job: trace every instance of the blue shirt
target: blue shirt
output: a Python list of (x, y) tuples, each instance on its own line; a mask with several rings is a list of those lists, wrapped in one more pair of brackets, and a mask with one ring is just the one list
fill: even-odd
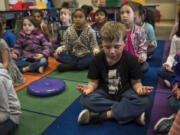
[(148, 23), (143, 23), (145, 24), (141, 27), (144, 27), (147, 34), (148, 42), (152, 44), (156, 44), (154, 45), (157, 46), (157, 43), (155, 35), (154, 29), (152, 25)]
[(10, 48), (13, 48), (16, 42), (16, 35), (11, 32), (7, 31), (3, 34), (3, 38), (6, 42)]

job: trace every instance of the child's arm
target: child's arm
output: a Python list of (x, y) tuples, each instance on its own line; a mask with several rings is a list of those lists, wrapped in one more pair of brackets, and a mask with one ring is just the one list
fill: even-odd
[(138, 49), (137, 48), (137, 53), (138, 61), (141, 63), (146, 61), (147, 57), (147, 48), (148, 46), (147, 41), (147, 37), (144, 30), (143, 32), (142, 29), (141, 30), (138, 26), (136, 30), (136, 33), (137, 37), (136, 38), (138, 39), (135, 39), (137, 43), (136, 44), (136, 45)]
[(154, 29), (152, 25), (148, 23), (147, 26), (148, 24), (148, 28), (147, 32), (148, 30), (147, 34), (148, 38), (150, 40), (150, 44), (149, 42), (148, 46), (152, 46), (156, 47), (157, 45), (156, 37), (155, 34)]
[(98, 87), (98, 82), (100, 81), (96, 80), (90, 80), (88, 84), (89, 85), (78, 84), (77, 88), (82, 94), (87, 95), (91, 93)]
[(174, 57), (176, 54), (176, 50), (177, 52), (176, 47), (175, 39), (174, 38), (176, 37), (173, 37), (172, 41), (171, 42), (169, 54), (167, 60), (163, 65), (163, 66), (168, 65), (171, 67), (173, 66), (175, 60)]
[(10, 82), (6, 80), (8, 79), (4, 79), (4, 77), (1, 77), (0, 82), (0, 87), (1, 85), (0, 89), (1, 101), (0, 99), (1, 105), (1, 110), (2, 108), (1, 112), (2, 111), (0, 119), (0, 123), (2, 123), (6, 121), (9, 117), (10, 111), (9, 100), (8, 96), (9, 88), (12, 88), (8, 86), (12, 85), (8, 83)]
[(20, 38), (18, 38), (16, 43), (12, 52), (12, 55), (14, 59), (18, 59), (16, 58), (22, 55), (21, 54), (23, 50), (22, 48), (23, 44), (23, 40), (20, 36)]
[(90, 32), (90, 40), (89, 45), (90, 43), (90, 48), (91, 48), (94, 55), (97, 55), (95, 54), (99, 53), (100, 50), (99, 49), (98, 44), (96, 38), (95, 32), (92, 28), (92, 32)]
[(131, 80), (132, 88), (136, 91), (138, 95), (144, 95), (148, 94), (152, 92), (153, 88), (152, 86), (143, 86), (141, 82), (141, 80)]
[(2, 63), (4, 68), (7, 69), (9, 61), (9, 56), (8, 58), (9, 54), (8, 56), (8, 50), (6, 48), (2, 53)]
[(48, 42), (44, 35), (42, 34), (40, 35), (42, 36), (41, 39), (42, 48), (42, 52), (41, 55), (42, 53), (44, 57), (48, 57), (50, 54), (50, 50), (52, 46), (51, 42)]

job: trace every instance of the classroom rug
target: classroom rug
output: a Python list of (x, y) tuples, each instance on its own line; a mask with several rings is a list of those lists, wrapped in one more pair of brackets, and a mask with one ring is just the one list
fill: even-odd
[[(77, 119), (79, 114), (83, 108), (81, 107), (79, 102), (80, 98), (78, 98), (51, 124), (42, 134), (45, 135), (50, 135), (48, 134), (55, 135), (59, 134), (68, 135), (81, 135), (85, 133), (88, 135), (111, 135), (109, 134), (116, 135), (145, 135), (147, 131), (148, 123), (150, 115), (150, 113), (146, 113), (147, 117), (147, 122), (145, 126), (140, 126), (138, 125), (134, 122), (129, 123), (125, 125), (121, 125), (119, 124), (115, 121), (107, 121), (102, 123), (92, 124), (82, 126), (77, 123)], [(143, 84), (146, 85), (154, 86), (156, 90), (157, 74), (157, 68), (159, 68), (161, 64), (162, 55), (163, 53), (164, 41), (158, 41), (158, 45), (154, 55), (150, 61), (149, 60), (150, 65), (150, 69), (149, 70), (144, 76), (143, 80)], [(155, 89), (151, 95), (153, 99), (155, 91)]]
[(73, 101), (79, 97), (80, 93), (76, 88), (78, 83), (73, 81), (69, 81), (65, 80), (66, 85), (65, 90), (60, 93), (57, 94), (52, 96), (43, 97), (33, 96), (28, 93), (26, 89), (27, 88), (24, 88), (21, 90), (17, 92), (17, 94), (21, 104), (21, 108), (27, 110), (34, 112), (35, 112), (43, 114), (51, 115), (57, 117), (71, 104), (72, 104)]
[(42, 73), (34, 72), (35, 73), (29, 72), (23, 74), (23, 75), (26, 80), (27, 81), (23, 84), (19, 86), (15, 87), (15, 91), (17, 91), (25, 87), (32, 82), (41, 78), (52, 72), (56, 69), (56, 66), (60, 63), (56, 61), (53, 57), (49, 57), (48, 59), (48, 63), (49, 63), (45, 70), (45, 72), (41, 74)]
[[(150, 123), (147, 131), (147, 135), (167, 135), (167, 133), (157, 133), (153, 131), (154, 126), (159, 119), (163, 117), (167, 117), (171, 115), (172, 114), (172, 110), (171, 110), (168, 102), (168, 98), (171, 94), (171, 89), (167, 87), (161, 78), (158, 78), (158, 82), (155, 96), (154, 103), (152, 110), (150, 119)], [(163, 55), (162, 59), (162, 63), (164, 63), (165, 62), (167, 58), (169, 53), (170, 43), (171, 43), (170, 41), (166, 41), (164, 47)]]

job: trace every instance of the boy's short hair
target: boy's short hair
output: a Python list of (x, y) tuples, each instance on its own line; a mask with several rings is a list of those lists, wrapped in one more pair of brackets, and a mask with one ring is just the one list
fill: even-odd
[(71, 11), (67, 8), (62, 8), (60, 11), (60, 13), (68, 13), (71, 17), (72, 15)]
[(101, 36), (102, 40), (113, 41), (113, 40), (117, 40), (117, 41), (121, 39), (124, 41), (125, 41), (126, 37), (126, 30), (124, 25), (118, 22), (112, 21), (108, 21), (110, 22), (106, 22), (101, 29)]
[(35, 13), (39, 13), (42, 18), (43, 18), (43, 13), (40, 9), (36, 9), (32, 11), (32, 13), (33, 17)]
[(99, 12), (103, 12), (105, 15), (106, 18), (108, 15), (106, 11), (107, 10), (105, 10), (101, 8), (96, 11), (94, 16), (96, 16)]
[(6, 24), (6, 18), (2, 15), (0, 13), (0, 23), (5, 24)]

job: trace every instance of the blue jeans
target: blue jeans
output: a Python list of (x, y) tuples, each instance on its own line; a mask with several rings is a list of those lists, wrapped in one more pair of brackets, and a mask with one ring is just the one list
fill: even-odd
[(78, 69), (84, 69), (88, 68), (91, 62), (93, 57), (94, 57), (93, 54), (89, 54), (81, 58), (79, 58), (73, 55), (64, 53), (60, 53), (58, 56), (57, 61), (62, 62), (64, 64), (69, 64), (75, 61), (77, 61), (77, 65), (76, 65)]
[(4, 122), (0, 124), (0, 135), (11, 135), (13, 133), (17, 126), (17, 124), (16, 124), (11, 120), (9, 119)]
[(173, 73), (168, 71), (167, 71), (165, 67), (160, 67), (157, 72), (159, 77), (163, 79), (163, 80), (167, 80), (171, 82), (173, 78)]
[(173, 95), (171, 96), (170, 96), (168, 100), (171, 108), (173, 111), (173, 112), (177, 113), (180, 108), (180, 99), (175, 99), (177, 98)]
[(140, 63), (141, 67), (141, 69), (142, 73), (144, 73), (148, 71), (149, 67), (149, 66), (148, 62), (144, 61), (146, 62)]
[(30, 71), (34, 72), (37, 71), (40, 66), (47, 66), (48, 64), (48, 59), (44, 57), (42, 57), (42, 58), (38, 60), (32, 59), (21, 57), (19, 57), (19, 58), (15, 60), (15, 62), (19, 69), (20, 68), (21, 68), (29, 66), (30, 70)]
[(114, 116), (117, 121), (122, 124), (125, 123), (129, 122), (135, 119), (143, 112), (152, 107), (152, 99), (148, 96), (141, 96), (137, 94), (134, 90), (130, 89), (127, 90), (121, 94), (117, 95), (112, 95), (106, 94), (108, 93), (101, 89), (96, 89), (95, 91), (87, 95), (82, 95), (80, 101), (80, 102), (83, 107), (95, 112), (103, 112), (107, 111), (112, 110)]

